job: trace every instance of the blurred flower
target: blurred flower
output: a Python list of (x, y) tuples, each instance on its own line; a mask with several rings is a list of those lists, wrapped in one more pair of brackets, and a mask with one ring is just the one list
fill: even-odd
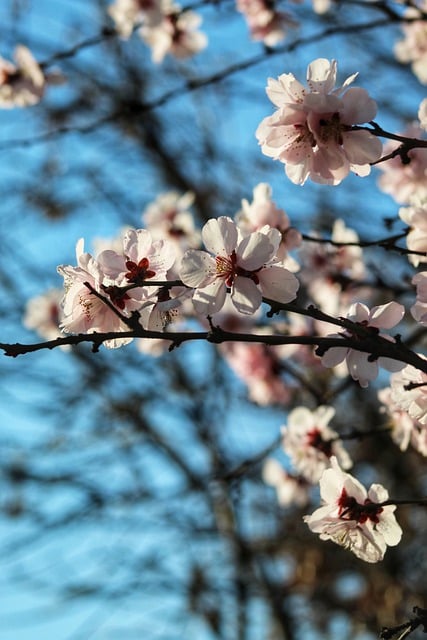
[(223, 216), (217, 219), (210, 219), (204, 226), (202, 232), (203, 241), (209, 252), (193, 250), (188, 250), (183, 256), (180, 274), (183, 283), (195, 289), (193, 296), (193, 303), (197, 313), (207, 316), (218, 312), (224, 304), (228, 287), (231, 289), (231, 298), (235, 307), (240, 313), (253, 314), (261, 304), (263, 296), (284, 303), (294, 300), (299, 284), (295, 276), (282, 266), (274, 263), (281, 238), (279, 231), (266, 227), (262, 231), (254, 232), (242, 238), (237, 226), (230, 218)]
[[(410, 251), (427, 252), (427, 197), (422, 197), (415, 195), (411, 198), (409, 207), (403, 207), (399, 209), (399, 215), (402, 220), (411, 227), (406, 239), (407, 247)], [(414, 255), (409, 254), (408, 259), (414, 266), (418, 266), (422, 262), (427, 262), (427, 256)]]
[(417, 298), (415, 303), (410, 310), (412, 315), (416, 321), (424, 325), (427, 324), (427, 270), (416, 274), (412, 280), (412, 283), (416, 285)]
[(162, 4), (162, 21), (153, 25), (144, 23), (139, 32), (143, 40), (152, 50), (152, 60), (157, 63), (162, 62), (165, 56), (169, 54), (177, 58), (181, 59), (189, 57), (199, 52), (207, 46), (207, 36), (197, 30), (203, 20), (200, 15), (192, 11), (186, 10), (182, 11), (179, 5), (174, 4), (168, 0), (164, 0)]
[(419, 8), (413, 7), (408, 8), (405, 12), (405, 17), (410, 18), (415, 18), (420, 17), (420, 20), (416, 20), (402, 25), (402, 30), (404, 35), (404, 39), (397, 42), (394, 48), (394, 52), (397, 60), (403, 63), (411, 63), (411, 67), (413, 72), (421, 83), (427, 84), (427, 24), (421, 13), (427, 11), (427, 2), (425, 1), (420, 4)]
[(359, 481), (349, 474), (342, 471), (335, 457), (331, 461), (331, 468), (325, 470), (320, 480), (320, 494), (324, 504), (311, 515), (305, 516), (304, 520), (312, 531), (320, 534), (321, 540), (330, 540), (350, 550), (359, 558), (367, 562), (375, 563), (383, 559), (387, 546), (395, 546), (401, 541), (402, 531), (394, 516), (395, 505), (380, 505), (388, 499), (388, 492), (381, 484), (372, 484), (368, 492)]
[(115, 24), (116, 30), (122, 37), (126, 39), (130, 37), (135, 27), (144, 24), (148, 24), (152, 26), (158, 24), (162, 19), (161, 5), (159, 0), (116, 0), (113, 4), (108, 7), (108, 12)]
[[(401, 157), (398, 155), (391, 159), (377, 164), (376, 167), (384, 173), (378, 180), (378, 185), (381, 190), (393, 197), (396, 202), (403, 204), (409, 203), (413, 196), (417, 196), (421, 198), (427, 198), (427, 148), (413, 148), (407, 152), (410, 163), (403, 163)], [(424, 139), (424, 133), (418, 125), (413, 125), (404, 132), (405, 136), (415, 138)], [(389, 141), (384, 145), (383, 154), (386, 155), (394, 151), (400, 144), (393, 141)]]
[(289, 27), (294, 27), (298, 25), (288, 14), (276, 10), (274, 3), (269, 0), (236, 0), (236, 4), (237, 10), (245, 16), (250, 32), (251, 38), (256, 41), (261, 41), (267, 46), (274, 46), (283, 40)]
[[(398, 390), (398, 385), (394, 382), (394, 390), (390, 387), (384, 388), (378, 392), (378, 398), (383, 405), (383, 410), (387, 413), (390, 418), (391, 426), (391, 436), (393, 440), (403, 452), (407, 449), (410, 444), (422, 455), (427, 457), (427, 425), (423, 425), (417, 420), (411, 417), (406, 410), (402, 408), (399, 399), (403, 390), (402, 388)], [(403, 371), (396, 374), (392, 374), (391, 379), (401, 379)]]
[(368, 131), (352, 131), (351, 126), (373, 120), (376, 113), (376, 103), (363, 88), (346, 88), (353, 82), (357, 74), (350, 76), (341, 87), (335, 88), (337, 65), (336, 60), (317, 59), (307, 67), (307, 88), (298, 82), (293, 74), (283, 74), (276, 80), (269, 78), (267, 89), (268, 96), (278, 109), (273, 115), (265, 118), (255, 132), (264, 154), (285, 163), (286, 174), (292, 182), (303, 185), (309, 176), (313, 181), (325, 184), (337, 185), (352, 171), (365, 177), (370, 171), (370, 164), (381, 157), (382, 143)]
[(320, 406), (312, 412), (307, 407), (297, 407), (289, 413), (287, 424), (282, 429), (284, 451), (288, 454), (295, 469), (310, 483), (317, 483), (324, 470), (330, 466), (331, 457), (336, 456), (342, 468), (349, 469), (352, 465), (351, 459), (343, 447), (337, 433), (327, 425), (335, 414), (334, 407)]
[(29, 50), (29, 49), (23, 46), (18, 46), (15, 50), (14, 55), (16, 66), (0, 57), (0, 108), (24, 107), (33, 105), (39, 102), (43, 96), (46, 84), (46, 79), (43, 72)]
[(59, 328), (61, 310), (60, 305), (63, 294), (62, 289), (52, 289), (40, 295), (34, 297), (27, 301), (23, 323), (26, 328), (36, 331), (42, 337), (48, 340), (52, 340), (61, 336), (61, 332)]
[(309, 497), (308, 495), (309, 483), (302, 477), (293, 475), (288, 473), (276, 459), (272, 458), (268, 458), (265, 462), (263, 467), (262, 474), (263, 481), (276, 489), (278, 502), (281, 506), (286, 507), (294, 504), (301, 507), (307, 505)]
[(298, 271), (299, 267), (298, 263), (288, 255), (288, 252), (302, 244), (301, 234), (295, 228), (291, 227), (289, 218), (284, 210), (279, 208), (272, 199), (272, 188), (266, 183), (259, 183), (253, 190), (253, 198), (252, 202), (242, 198), (241, 206), (241, 210), (236, 214), (235, 219), (238, 226), (245, 234), (260, 230), (266, 225), (279, 230), (282, 236), (278, 251), (277, 256), (285, 265), (290, 271)]
[[(333, 347), (328, 349), (322, 357), (322, 364), (327, 367), (333, 367), (345, 360), (350, 374), (354, 380), (359, 381), (360, 386), (365, 387), (378, 376), (378, 368), (382, 367), (389, 371), (395, 372), (405, 367), (404, 363), (383, 356), (373, 360), (368, 353), (345, 347)], [(391, 341), (395, 342), (394, 338), (378, 331), (380, 328), (390, 329), (402, 320), (405, 310), (403, 306), (393, 301), (386, 304), (374, 307), (370, 311), (367, 306), (361, 303), (356, 303), (351, 306), (346, 317), (353, 322), (367, 328), (372, 328), (374, 334)], [(326, 337), (353, 337), (357, 339), (357, 335), (346, 329), (342, 334), (331, 334)]]
[[(399, 372), (392, 375), (390, 380), (391, 388), (391, 400), (394, 405), (407, 412), (410, 417), (427, 427), (427, 374), (408, 364)], [(420, 357), (424, 357), (420, 353)]]

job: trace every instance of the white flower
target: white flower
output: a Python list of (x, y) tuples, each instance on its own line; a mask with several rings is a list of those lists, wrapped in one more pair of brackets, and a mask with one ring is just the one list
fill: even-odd
[(161, 22), (162, 16), (161, 6), (159, 0), (116, 0), (113, 4), (108, 7), (108, 12), (115, 24), (116, 29), (122, 38), (128, 39), (131, 35), (136, 25), (144, 24), (155, 25)]
[(384, 404), (384, 409), (390, 418), (391, 426), (391, 436), (393, 440), (403, 452), (407, 449), (410, 443), (422, 456), (427, 456), (427, 425), (421, 423), (409, 415), (408, 411), (402, 408), (402, 405), (410, 406), (411, 401), (409, 399), (408, 392), (401, 383), (404, 370), (403, 371), (392, 375), (391, 378), (393, 387), (388, 387), (383, 389), (378, 392), (378, 399)]
[(368, 492), (359, 481), (349, 474), (342, 471), (336, 459), (331, 458), (331, 468), (324, 472), (320, 480), (320, 494), (324, 504), (311, 515), (305, 516), (304, 520), (313, 532), (319, 533), (322, 540), (330, 540), (350, 550), (359, 558), (367, 562), (375, 563), (383, 559), (387, 546), (395, 546), (400, 542), (402, 531), (395, 518), (394, 513), (396, 507), (392, 505), (381, 506), (382, 503), (388, 500), (388, 492), (381, 484), (372, 484)]
[(193, 250), (188, 250), (183, 256), (180, 276), (185, 285), (195, 288), (193, 303), (197, 313), (204, 315), (211, 315), (218, 312), (224, 304), (228, 287), (231, 291), (231, 298), (235, 307), (240, 313), (253, 314), (261, 304), (263, 296), (278, 302), (286, 303), (294, 299), (299, 286), (297, 278), (285, 268), (274, 263), (281, 237), (280, 232), (275, 229), (267, 228), (262, 231), (252, 233), (242, 238), (235, 223), (229, 217), (221, 217), (217, 219), (210, 219), (204, 226), (202, 232), (203, 241), (209, 252)]
[(416, 285), (416, 290), (417, 296), (415, 304), (410, 309), (411, 313), (415, 320), (421, 324), (426, 325), (427, 323), (427, 271), (423, 271), (416, 274), (412, 280), (412, 283)]
[(419, 8), (411, 7), (405, 12), (405, 16), (411, 18), (417, 18), (418, 16), (422, 19), (403, 24), (402, 28), (404, 35), (404, 39), (396, 43), (394, 50), (397, 60), (404, 63), (411, 63), (411, 67), (413, 72), (421, 83), (427, 84), (427, 25), (420, 12), (427, 11), (427, 1), (421, 3)]
[(418, 266), (420, 262), (427, 262), (427, 197), (422, 197), (415, 195), (411, 198), (409, 207), (403, 207), (399, 209), (399, 215), (402, 220), (411, 227), (406, 239), (407, 246), (410, 251), (426, 252), (426, 256), (411, 254), (408, 255), (408, 259), (414, 266)]
[(61, 333), (59, 329), (60, 317), (61, 310), (60, 303), (64, 292), (60, 289), (52, 289), (40, 295), (33, 297), (27, 302), (23, 322), (24, 326), (35, 331), (45, 339), (50, 340), (60, 337)]
[(180, 59), (189, 57), (199, 52), (207, 46), (207, 36), (197, 30), (203, 20), (200, 15), (192, 11), (182, 11), (179, 6), (165, 0), (162, 4), (162, 10), (163, 16), (161, 21), (153, 25), (149, 24), (144, 24), (139, 31), (143, 40), (152, 50), (152, 58), (153, 62), (159, 63), (163, 61), (164, 57), (168, 54)]
[(351, 75), (341, 87), (335, 88), (337, 65), (336, 60), (317, 59), (307, 67), (307, 89), (291, 73), (282, 75), (276, 80), (269, 78), (267, 89), (268, 96), (278, 109), (273, 115), (265, 118), (258, 127), (256, 134), (264, 154), (285, 163), (286, 174), (292, 182), (303, 185), (309, 176), (314, 182), (336, 185), (352, 171), (365, 177), (370, 171), (370, 164), (381, 157), (382, 143), (368, 131), (352, 131), (351, 126), (372, 121), (376, 113), (376, 104), (362, 88), (347, 88), (358, 74)]
[(39, 102), (44, 93), (46, 83), (46, 79), (41, 69), (29, 50), (29, 49), (23, 46), (19, 46), (15, 48), (14, 57), (16, 61), (16, 66), (0, 57), (0, 108), (24, 107), (33, 105)]
[(420, 104), (418, 112), (418, 118), (420, 122), (420, 125), (422, 129), (427, 130), (427, 98), (425, 98)]
[(286, 471), (278, 461), (273, 458), (268, 458), (263, 466), (262, 475), (263, 481), (276, 489), (278, 502), (281, 506), (286, 507), (294, 504), (298, 506), (305, 506), (308, 501), (308, 490), (309, 486), (304, 478), (291, 475)]
[(408, 364), (399, 372), (392, 375), (390, 380), (391, 388), (391, 400), (394, 405), (406, 411), (410, 417), (427, 427), (427, 374)]
[(321, 406), (312, 411), (304, 407), (297, 407), (289, 413), (287, 424), (282, 429), (284, 451), (288, 454), (295, 469), (310, 483), (317, 483), (324, 470), (330, 466), (331, 457), (336, 456), (344, 469), (349, 469), (352, 465), (351, 459), (343, 447), (337, 433), (328, 426), (329, 421), (334, 417), (335, 411), (333, 407)]
[[(370, 354), (345, 347), (333, 347), (328, 349), (322, 357), (322, 364), (327, 367), (333, 367), (345, 360), (350, 374), (354, 380), (359, 381), (360, 386), (367, 387), (369, 383), (377, 378), (379, 366), (389, 371), (394, 372), (398, 371), (404, 367), (404, 363), (385, 357), (380, 357), (374, 360), (370, 359)], [(351, 306), (346, 318), (366, 328), (370, 328), (381, 337), (394, 342), (393, 338), (376, 330), (383, 328), (390, 329), (400, 322), (403, 317), (405, 310), (403, 306), (395, 302), (391, 302), (384, 305), (373, 307), (370, 311), (367, 306), (361, 303), (356, 303)], [(342, 334), (331, 334), (327, 337), (357, 337), (357, 335), (346, 329)]]

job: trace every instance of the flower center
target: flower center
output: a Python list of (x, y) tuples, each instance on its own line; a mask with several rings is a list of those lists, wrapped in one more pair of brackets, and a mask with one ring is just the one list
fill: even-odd
[(363, 505), (357, 502), (357, 501), (353, 496), (349, 496), (344, 487), (338, 500), (339, 513), (339, 517), (344, 520), (354, 520), (361, 524), (362, 524), (369, 520), (376, 524), (379, 522), (379, 515), (383, 510), (382, 506), (377, 505), (367, 498)]
[(143, 284), (145, 280), (154, 277), (156, 274), (155, 270), (149, 270), (149, 262), (148, 258), (143, 258), (137, 263), (130, 260), (126, 261), (126, 267), (129, 271), (125, 275), (126, 279), (131, 283), (139, 285)]
[(215, 257), (216, 265), (216, 271), (217, 277), (225, 278), (226, 287), (231, 287), (236, 276), (246, 277), (251, 279), (255, 284), (259, 284), (259, 279), (255, 271), (249, 271), (237, 265), (237, 258), (236, 253), (234, 250), (230, 256), (223, 256), (219, 255)]
[(340, 122), (340, 116), (338, 112), (336, 112), (331, 115), (329, 119), (323, 118), (319, 120), (320, 129), (318, 138), (320, 143), (325, 145), (331, 143), (331, 142), (338, 145), (342, 145), (343, 143), (342, 132), (343, 128)]
[(307, 433), (307, 443), (312, 447), (318, 450), (323, 453), (326, 457), (330, 458), (332, 454), (333, 440), (324, 440), (319, 429), (315, 428)]

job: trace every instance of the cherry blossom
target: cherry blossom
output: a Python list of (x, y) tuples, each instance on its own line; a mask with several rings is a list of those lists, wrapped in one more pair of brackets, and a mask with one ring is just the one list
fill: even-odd
[(62, 335), (59, 328), (61, 311), (60, 304), (63, 294), (63, 290), (54, 288), (56, 289), (51, 289), (40, 295), (33, 297), (27, 302), (23, 322), (24, 326), (37, 332), (39, 335), (48, 340), (54, 339)]
[[(367, 387), (369, 383), (377, 378), (379, 367), (382, 367), (389, 371), (394, 372), (398, 371), (404, 367), (404, 363), (385, 357), (380, 357), (374, 360), (370, 359), (370, 354), (345, 347), (331, 347), (322, 357), (322, 364), (327, 367), (333, 367), (345, 360), (350, 374), (354, 380), (358, 381), (361, 387)], [(353, 322), (360, 325), (366, 329), (371, 328), (373, 334), (394, 342), (394, 338), (378, 331), (380, 329), (390, 329), (402, 320), (405, 310), (403, 306), (393, 301), (386, 304), (374, 307), (370, 310), (366, 305), (358, 302), (351, 306), (346, 317)], [(346, 329), (342, 334), (330, 334), (329, 337), (357, 337), (357, 334)]]
[(167, 239), (174, 244), (179, 253), (183, 253), (187, 248), (198, 248), (200, 245), (200, 234), (196, 229), (194, 221), (194, 217), (190, 210), (195, 198), (195, 194), (190, 191), (182, 195), (174, 191), (170, 191), (160, 195), (144, 209), (142, 216), (153, 238), (158, 239)]
[(368, 131), (353, 131), (352, 126), (373, 120), (376, 113), (376, 103), (363, 88), (348, 88), (358, 74), (351, 75), (341, 87), (335, 88), (337, 65), (336, 61), (321, 58), (312, 62), (307, 69), (307, 89), (291, 73), (283, 74), (276, 80), (269, 78), (266, 92), (278, 111), (265, 118), (255, 132), (264, 154), (285, 163), (285, 171), (290, 180), (297, 184), (304, 184), (308, 177), (317, 183), (337, 185), (352, 171), (362, 176), (369, 175), (370, 165), (381, 157), (382, 143)]
[(423, 271), (416, 274), (412, 280), (412, 283), (416, 285), (417, 296), (415, 304), (410, 309), (412, 315), (416, 321), (424, 325), (427, 324), (427, 272)]
[(399, 208), (399, 215), (402, 220), (411, 227), (406, 239), (407, 247), (410, 251), (425, 252), (426, 256), (411, 254), (408, 255), (408, 259), (415, 267), (422, 263), (427, 262), (427, 197), (422, 198), (414, 194), (410, 201), (410, 206)]
[(39, 102), (43, 96), (46, 84), (46, 79), (43, 72), (29, 50), (29, 49), (21, 45), (16, 48), (14, 54), (16, 65), (15, 65), (0, 57), (0, 108), (24, 107), (33, 105)]
[[(391, 400), (394, 406), (406, 411), (412, 419), (427, 427), (427, 375), (421, 371), (410, 365), (406, 365), (400, 372), (392, 374), (390, 381), (391, 389)], [(420, 354), (421, 357), (425, 357)]]
[(427, 98), (425, 98), (420, 104), (418, 112), (418, 118), (420, 122), (420, 125), (422, 129), (427, 130)]
[[(401, 407), (399, 400), (402, 394), (405, 395), (403, 389), (398, 390), (398, 385), (394, 381), (394, 389), (388, 387), (383, 389), (378, 392), (378, 398), (383, 405), (383, 410), (389, 416), (391, 429), (391, 436), (393, 440), (399, 447), (404, 452), (410, 444), (422, 455), (427, 457), (427, 425), (423, 425), (417, 420), (411, 417), (406, 410)], [(401, 376), (403, 372), (391, 375), (391, 378)], [(397, 403), (393, 398), (397, 398)], [(407, 397), (404, 402), (407, 403)]]
[(115, 24), (116, 29), (123, 39), (129, 39), (135, 27), (144, 23), (152, 26), (158, 24), (162, 18), (161, 6), (159, 0), (116, 0), (113, 4), (108, 7), (108, 12)]
[[(174, 264), (175, 256), (172, 246), (165, 241), (153, 241), (149, 232), (143, 229), (129, 229), (125, 234), (123, 240), (123, 253), (120, 254), (112, 250), (104, 250), (95, 258), (88, 253), (84, 253), (82, 239), (77, 244), (76, 251), (77, 267), (63, 265), (58, 268), (58, 272), (64, 277), (65, 293), (62, 304), (63, 316), (61, 327), (66, 333), (85, 333), (118, 331), (122, 332), (128, 329), (123, 317), (130, 317), (131, 313), (141, 308), (146, 300), (155, 297), (158, 292), (158, 287), (145, 286), (150, 279), (165, 280), (169, 269)], [(118, 338), (104, 342), (107, 347), (114, 348), (127, 344), (132, 339), (126, 338)], [(108, 305), (102, 298), (109, 300)], [(98, 297), (95, 292), (103, 297)]]
[(168, 54), (180, 59), (189, 57), (199, 52), (207, 46), (207, 38), (205, 34), (198, 31), (197, 30), (203, 20), (200, 15), (190, 10), (182, 11), (179, 5), (174, 4), (168, 0), (163, 0), (162, 7), (162, 11), (163, 15), (162, 20), (154, 25), (144, 23), (139, 32), (143, 40), (152, 49), (152, 58), (153, 62), (159, 63), (163, 61), (164, 57)]
[(422, 17), (422, 12), (427, 12), (427, 3), (425, 0), (420, 4), (419, 8), (411, 7), (405, 11), (405, 17), (412, 18), (420, 17), (420, 20), (416, 20), (402, 25), (402, 29), (404, 34), (404, 39), (396, 43), (394, 50), (395, 55), (398, 60), (403, 63), (411, 63), (411, 67), (413, 72), (421, 83), (427, 84), (427, 25), (425, 21)]
[(242, 198), (241, 206), (241, 210), (236, 214), (235, 219), (238, 226), (244, 233), (248, 233), (259, 230), (266, 225), (277, 229), (281, 232), (282, 236), (277, 255), (280, 260), (285, 262), (286, 267), (293, 272), (298, 271), (299, 267), (298, 263), (288, 255), (288, 251), (291, 251), (301, 245), (302, 240), (300, 232), (296, 228), (292, 227), (288, 216), (284, 210), (279, 208), (272, 199), (272, 190), (270, 185), (266, 183), (260, 183), (253, 190), (253, 198), (252, 202)]
[(283, 40), (289, 27), (295, 27), (296, 23), (288, 14), (276, 10), (273, 2), (266, 0), (236, 0), (236, 4), (237, 10), (245, 16), (250, 32), (251, 38), (256, 41), (261, 41), (267, 46), (274, 46)]
[[(405, 204), (409, 203), (412, 197), (416, 196), (422, 198), (427, 198), (427, 148), (415, 148), (408, 151), (409, 163), (403, 163), (400, 157), (396, 156), (386, 162), (382, 162), (375, 166), (383, 173), (377, 182), (380, 189), (394, 198), (395, 201), (401, 204)], [(413, 125), (404, 132), (404, 135), (410, 137), (424, 139), (425, 137), (424, 133), (418, 125)], [(386, 155), (394, 151), (400, 144), (393, 141), (389, 141), (384, 146), (383, 153)]]
[(320, 494), (324, 504), (312, 514), (303, 518), (313, 532), (319, 533), (322, 540), (330, 540), (350, 550), (359, 558), (367, 562), (375, 563), (383, 559), (387, 546), (395, 546), (401, 541), (402, 531), (394, 516), (395, 505), (383, 505), (388, 499), (388, 491), (381, 484), (372, 484), (368, 491), (358, 480), (341, 469), (336, 458), (331, 457), (331, 468), (325, 470), (320, 480)]
[(329, 422), (336, 415), (333, 407), (321, 406), (312, 411), (305, 407), (297, 407), (289, 413), (287, 424), (282, 429), (284, 451), (288, 454), (295, 469), (310, 483), (318, 482), (324, 470), (330, 466), (330, 461), (333, 455), (338, 459), (342, 468), (349, 469), (352, 465), (351, 459), (343, 447), (337, 433), (328, 426)]
[(231, 289), (231, 299), (236, 309), (242, 314), (253, 314), (261, 304), (263, 296), (278, 302), (286, 303), (294, 299), (299, 286), (298, 279), (275, 260), (281, 237), (279, 230), (266, 227), (261, 231), (254, 232), (243, 237), (236, 225), (230, 218), (223, 216), (217, 219), (210, 219), (204, 226), (202, 232), (203, 241), (209, 252), (189, 249), (183, 256), (180, 274), (182, 281), (188, 286), (194, 288), (193, 301), (196, 312), (205, 316), (215, 314), (223, 307), (226, 297), (227, 289)]
[(293, 504), (302, 507), (308, 503), (309, 495), (308, 497), (309, 484), (302, 476), (295, 476), (287, 472), (277, 460), (273, 458), (268, 458), (264, 464), (262, 472), (262, 477), (264, 482), (276, 489), (278, 502), (282, 507), (287, 507)]

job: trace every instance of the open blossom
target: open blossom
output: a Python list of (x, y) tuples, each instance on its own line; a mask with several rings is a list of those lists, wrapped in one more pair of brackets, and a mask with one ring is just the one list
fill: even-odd
[(43, 72), (29, 50), (23, 46), (17, 46), (14, 55), (16, 66), (0, 57), (0, 108), (24, 107), (33, 105), (39, 102), (44, 93), (46, 84), (46, 78)]
[(23, 322), (24, 326), (37, 332), (39, 335), (48, 340), (54, 339), (62, 335), (59, 327), (61, 311), (60, 304), (64, 292), (60, 289), (51, 289), (44, 293), (30, 299), (27, 303)]
[(291, 73), (283, 74), (276, 80), (268, 79), (267, 94), (278, 109), (274, 114), (265, 118), (258, 127), (256, 134), (264, 154), (285, 163), (286, 174), (292, 182), (303, 185), (309, 176), (313, 181), (324, 184), (337, 185), (352, 171), (365, 177), (370, 171), (370, 164), (381, 157), (382, 143), (368, 131), (353, 131), (352, 126), (371, 121), (376, 115), (376, 103), (363, 88), (348, 88), (358, 74), (351, 75), (341, 87), (335, 88), (337, 65), (336, 60), (317, 59), (308, 66), (306, 88)]
[(322, 540), (330, 540), (350, 550), (359, 558), (367, 562), (375, 563), (383, 559), (387, 546), (395, 546), (401, 541), (402, 531), (394, 516), (395, 505), (382, 505), (389, 497), (386, 489), (381, 484), (372, 484), (368, 492), (358, 480), (341, 469), (336, 458), (331, 458), (331, 468), (324, 472), (320, 480), (320, 493), (323, 505), (312, 514), (303, 518), (313, 532), (319, 533)]
[[(65, 293), (62, 303), (63, 317), (61, 327), (66, 333), (123, 332), (129, 329), (121, 317), (129, 317), (133, 311), (139, 310), (148, 299), (155, 297), (158, 292), (158, 287), (145, 286), (150, 279), (164, 280), (175, 259), (173, 248), (165, 241), (153, 241), (148, 231), (131, 229), (125, 233), (123, 240), (123, 253), (119, 254), (112, 250), (104, 250), (96, 258), (83, 251), (83, 240), (78, 241), (76, 249), (77, 267), (63, 265), (58, 267), (58, 272), (64, 277)], [(114, 348), (130, 343), (131, 338), (116, 338), (105, 342), (106, 346)], [(94, 292), (98, 293), (111, 304), (107, 304), (100, 298)]]
[(414, 194), (410, 201), (410, 206), (399, 208), (399, 215), (402, 220), (411, 227), (410, 231), (406, 237), (407, 248), (411, 251), (422, 252), (426, 253), (425, 256), (413, 254), (408, 254), (408, 259), (414, 266), (418, 266), (422, 262), (427, 262), (427, 201), (427, 197), (422, 198)]
[(161, 239), (165, 238), (174, 243), (177, 250), (181, 252), (189, 248), (196, 248), (200, 246), (200, 234), (196, 229), (194, 222), (194, 217), (190, 210), (195, 198), (195, 194), (190, 191), (182, 195), (174, 191), (170, 191), (160, 195), (144, 209), (142, 216), (153, 238), (157, 239)]
[(295, 469), (310, 483), (316, 483), (320, 478), (324, 470), (330, 466), (330, 461), (333, 455), (338, 459), (342, 468), (349, 469), (352, 465), (351, 459), (343, 447), (338, 435), (328, 424), (335, 414), (334, 407), (322, 406), (311, 412), (307, 407), (297, 407), (289, 413), (287, 425), (282, 428), (283, 441), (282, 442), (284, 451), (288, 454)]
[(180, 274), (182, 281), (188, 286), (194, 288), (193, 301), (196, 312), (205, 316), (215, 314), (223, 307), (226, 297), (227, 289), (231, 289), (231, 298), (235, 307), (240, 313), (253, 314), (261, 304), (263, 296), (285, 304), (295, 298), (299, 285), (295, 276), (282, 266), (276, 263), (275, 258), (282, 237), (279, 231), (268, 227), (243, 237), (231, 218), (223, 216), (217, 219), (209, 219), (202, 229), (203, 241), (209, 252), (193, 250), (188, 250), (183, 256)]
[[(404, 367), (404, 363), (385, 357), (380, 357), (374, 360), (370, 359), (370, 354), (346, 347), (333, 347), (328, 349), (322, 357), (322, 364), (327, 367), (333, 367), (345, 360), (350, 374), (354, 380), (359, 381), (360, 386), (367, 387), (369, 383), (377, 378), (379, 367), (382, 367), (389, 371), (394, 372), (398, 371)], [(366, 305), (358, 302), (350, 307), (347, 318), (367, 329), (371, 328), (373, 333), (393, 342), (395, 342), (394, 338), (378, 331), (380, 329), (390, 329), (402, 320), (405, 310), (403, 306), (395, 302), (391, 302), (386, 304), (374, 307), (370, 310)], [(340, 334), (331, 334), (327, 337), (358, 337), (348, 329)]]
[(113, 4), (108, 7), (108, 12), (115, 24), (116, 29), (121, 36), (126, 39), (130, 37), (136, 25), (146, 24), (153, 25), (158, 24), (162, 18), (161, 4), (159, 0), (116, 0)]
[(420, 5), (419, 9), (414, 7), (409, 7), (405, 13), (405, 17), (412, 18), (420, 17), (420, 20), (415, 20), (402, 25), (404, 39), (396, 43), (394, 50), (395, 55), (398, 60), (403, 63), (411, 63), (411, 67), (413, 72), (421, 83), (427, 84), (427, 25), (420, 12), (427, 12), (427, 1), (425, 0)]
[(241, 209), (237, 214), (235, 218), (238, 226), (244, 233), (248, 233), (259, 230), (266, 225), (279, 230), (282, 236), (278, 251), (276, 256), (282, 261), (286, 261), (286, 267), (292, 271), (297, 271), (299, 267), (298, 263), (288, 255), (288, 252), (301, 245), (302, 240), (301, 235), (295, 228), (291, 226), (289, 218), (284, 210), (277, 207), (272, 198), (272, 191), (271, 186), (266, 183), (259, 183), (253, 190), (253, 198), (252, 202), (242, 198)]
[(168, 0), (163, 0), (162, 5), (162, 20), (154, 25), (144, 23), (139, 32), (143, 40), (152, 49), (152, 58), (153, 62), (160, 63), (164, 58), (168, 54), (180, 59), (189, 57), (199, 52), (207, 46), (207, 38), (205, 34), (197, 30), (202, 21), (201, 16), (193, 11), (187, 10), (182, 11), (179, 5), (174, 4)]
[[(405, 389), (401, 383), (402, 378), (403, 371), (392, 375), (393, 387), (388, 387), (383, 389), (378, 392), (378, 397), (380, 401), (384, 406), (384, 411), (389, 416), (391, 429), (391, 436), (393, 440), (403, 452), (407, 449), (409, 444), (422, 455), (427, 457), (427, 425), (420, 422), (409, 415), (408, 411), (402, 408), (402, 395), (405, 398)], [(407, 406), (408, 399), (407, 396), (403, 401)]]
[(412, 315), (416, 321), (424, 325), (427, 325), (427, 270), (416, 274), (412, 280), (412, 283), (416, 285), (417, 296), (415, 304), (410, 309)]
[(281, 506), (286, 507), (294, 504), (301, 507), (306, 505), (309, 499), (308, 492), (310, 485), (302, 476), (295, 476), (287, 472), (277, 460), (273, 458), (268, 458), (263, 466), (262, 477), (264, 482), (276, 489), (278, 502)]
[[(427, 148), (414, 148), (408, 151), (409, 163), (402, 163), (401, 158), (397, 156), (385, 162), (378, 163), (377, 167), (382, 173), (377, 182), (380, 189), (394, 198), (396, 202), (403, 204), (409, 203), (412, 197), (416, 196), (422, 198), (427, 198)], [(413, 138), (425, 139), (425, 134), (418, 125), (413, 125), (404, 132), (404, 135)], [(395, 150), (401, 144), (394, 141), (389, 141), (384, 146), (383, 152), (385, 156)]]
[(420, 122), (420, 125), (422, 129), (427, 130), (427, 98), (425, 98), (420, 104), (418, 112), (418, 118)]
[(266, 0), (236, 0), (236, 4), (237, 10), (245, 16), (250, 32), (251, 38), (256, 41), (261, 41), (267, 46), (274, 46), (280, 42), (285, 38), (288, 28), (296, 26), (295, 22), (288, 14), (276, 10), (273, 2)]
[(399, 372), (392, 375), (390, 380), (391, 388), (391, 400), (394, 405), (406, 411), (410, 417), (416, 420), (427, 428), (427, 374), (417, 369), (411, 365), (407, 365)]

